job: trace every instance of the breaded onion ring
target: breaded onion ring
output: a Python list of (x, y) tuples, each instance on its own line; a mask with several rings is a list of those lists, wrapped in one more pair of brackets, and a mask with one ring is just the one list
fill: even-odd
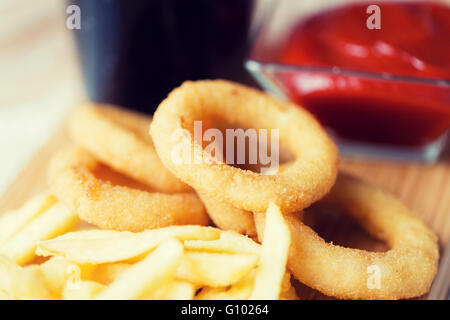
[(199, 194), (209, 216), (216, 226), (224, 230), (231, 230), (248, 236), (253, 238), (257, 236), (253, 215), (251, 212), (238, 209), (227, 203), (224, 203), (217, 199), (207, 197)]
[[(334, 182), (337, 170), (337, 148), (311, 114), (294, 104), (276, 99), (260, 91), (248, 87), (222, 80), (210, 81), (185, 82), (181, 87), (174, 89), (160, 105), (154, 115), (150, 130), (158, 155), (165, 166), (176, 176), (207, 197), (217, 198), (240, 209), (256, 212), (264, 212), (268, 207), (270, 201), (275, 202), (286, 213), (301, 210), (319, 199), (328, 192)], [(177, 141), (173, 139), (173, 133), (187, 128), (193, 134), (193, 125), (195, 120), (202, 120), (206, 122), (213, 122), (215, 118), (245, 128), (279, 129), (280, 146), (285, 146), (297, 159), (283, 172), (272, 175), (265, 175), (213, 161), (190, 162), (173, 161), (172, 152), (180, 143), (184, 143), (187, 149), (199, 150), (199, 144), (193, 138)], [(211, 155), (201, 148), (202, 159), (210, 159)]]
[(182, 193), (174, 194), (154, 193), (125, 186), (113, 185), (97, 178), (93, 172), (100, 164), (97, 160), (86, 151), (79, 148), (68, 148), (57, 153), (51, 160), (49, 171), (49, 183), (53, 191), (61, 201), (65, 203), (84, 220), (99, 227), (121, 231), (125, 230), (134, 232), (173, 225), (181, 225), (190, 224), (207, 225), (209, 220), (202, 203), (195, 193)]
[[(239, 233), (244, 234), (255, 239), (257, 236), (257, 232), (254, 221), (253, 212), (242, 210), (235, 207), (228, 203), (223, 202), (218, 199), (212, 198), (199, 194), (199, 195), (205, 206), (209, 216), (216, 226), (224, 230), (232, 230)], [(289, 167), (290, 163), (285, 164), (280, 166), (279, 173), (285, 170)]]
[[(343, 247), (326, 242), (294, 214), (285, 215), (290, 228), (292, 240), (288, 262), (288, 268), (299, 281), (327, 295), (344, 299), (396, 299), (418, 297), (428, 292), (437, 270), (439, 253), (436, 235), (420, 220), (411, 214), (409, 210), (399, 201), (375, 188), (347, 176), (340, 176), (330, 193), (323, 201), (344, 210), (359, 221), (366, 230), (376, 237), (387, 242), (391, 250), (384, 252), (373, 252)], [(263, 229), (264, 221), (264, 214), (255, 214), (255, 221), (259, 235)], [(375, 283), (378, 275), (379, 287)]]
[(112, 168), (127, 175), (160, 191), (167, 192), (178, 192), (193, 191), (190, 187), (176, 178), (164, 167), (154, 149), (152, 140), (148, 133), (151, 117), (106, 105), (95, 105), (89, 104), (76, 109), (69, 121), (69, 130), (71, 137), (76, 143), (89, 151), (98, 159)]

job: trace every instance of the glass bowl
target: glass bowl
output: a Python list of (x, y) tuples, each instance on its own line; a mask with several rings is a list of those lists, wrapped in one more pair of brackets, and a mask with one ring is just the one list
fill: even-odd
[[(295, 65), (278, 62), (277, 51), (295, 26), (309, 17), (334, 7), (358, 1), (326, 1), (322, 0), (308, 1), (295, 1), (285, 0), (279, 2), (275, 11), (266, 20), (253, 41), (252, 50), (245, 66), (263, 88), (270, 93), (281, 98), (290, 100), (306, 108), (317, 117), (337, 143), (342, 153), (347, 154), (398, 159), (419, 160), (429, 162), (436, 161), (445, 147), (450, 126), (450, 79), (441, 79), (389, 73), (378, 73), (373, 71), (348, 69), (339, 66)], [(449, 1), (440, 1), (448, 6)]]

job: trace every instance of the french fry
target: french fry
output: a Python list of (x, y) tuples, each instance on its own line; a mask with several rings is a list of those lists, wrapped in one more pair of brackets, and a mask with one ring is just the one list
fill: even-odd
[(57, 203), (44, 212), (33, 220), (18, 233), (13, 236), (0, 247), (0, 254), (7, 256), (21, 266), (33, 259), (37, 241), (44, 240), (57, 236), (67, 231), (74, 226), (78, 218), (76, 214), (71, 212), (70, 210), (61, 203)]
[(185, 249), (193, 251), (219, 252), (224, 253), (244, 253), (259, 254), (260, 250), (260, 245), (251, 239), (243, 235), (241, 235), (233, 231), (221, 231), (220, 235), (220, 239), (207, 241), (203, 240), (188, 240), (184, 241)]
[(299, 300), (299, 297), (298, 297), (294, 288), (294, 287), (291, 286), (287, 291), (281, 293), (279, 299), (282, 300)]
[(183, 246), (178, 240), (168, 240), (160, 245), (151, 253), (141, 261), (134, 265), (122, 274), (113, 282), (95, 297), (97, 299), (113, 300), (120, 299), (136, 299), (145, 294), (151, 294), (155, 291), (162, 285), (171, 279), (174, 275), (183, 252)]
[(92, 280), (93, 280), (104, 285), (108, 285), (111, 283), (124, 272), (131, 268), (133, 264), (123, 263), (108, 263), (106, 264), (101, 264), (96, 266), (91, 275)]
[(0, 289), (0, 300), (16, 300), (13, 297), (8, 294), (3, 290)]
[(13, 299), (50, 299), (52, 297), (45, 284), (44, 276), (39, 266), (35, 265), (23, 268), (16, 264), (10, 259), (0, 255), (0, 291), (4, 293), (4, 295)]
[[(290, 281), (290, 274), (286, 272), (287, 251), (290, 243), (290, 236), (279, 209), (271, 203), (266, 214), (267, 223), (264, 229), (265, 238), (261, 246), (251, 239), (231, 231), (223, 231), (215, 228), (200, 226), (175, 226), (136, 233), (94, 229), (91, 225), (80, 224), (78, 218), (52, 196), (41, 196), (41, 206), (37, 198), (6, 218), (0, 218), (0, 231), (3, 222), (12, 223), (14, 229), (0, 247), (0, 299), (157, 299), (166, 300), (212, 299), (216, 300), (265, 299), (298, 299)], [(42, 257), (52, 257), (46, 261), (37, 262), (34, 252)], [(77, 232), (63, 233), (74, 229), (76, 225), (80, 226)], [(32, 260), (34, 264), (24, 267), (19, 266)], [(204, 287), (196, 296), (196, 289)]]
[(244, 300), (248, 299), (252, 292), (255, 276), (254, 272), (252, 272), (235, 284), (228, 288), (227, 287), (217, 288), (206, 288), (202, 289), (195, 299), (198, 300)]
[(159, 288), (153, 293), (147, 296), (145, 294), (142, 299), (163, 300), (192, 300), (195, 294), (196, 288), (192, 283), (184, 281), (175, 280), (166, 284)]
[(287, 271), (284, 276), (282, 281), (279, 299), (282, 300), (299, 300), (299, 298), (296, 293), (295, 288), (292, 286), (291, 281), (291, 274)]
[(42, 271), (38, 265), (33, 265), (22, 268), (18, 279), (16, 279), (14, 289), (15, 294), (18, 299), (33, 299), (38, 300), (49, 299), (53, 299), (55, 298), (47, 288), (45, 279), (44, 275)]
[(100, 292), (105, 289), (105, 286), (97, 282), (89, 280), (81, 280), (73, 283), (69, 283), (63, 288), (62, 295), (62, 300), (87, 300), (92, 299)]
[(285, 272), (285, 275), (284, 273), (283, 278), (281, 284), (280, 293), (287, 292), (292, 287), (291, 284), (291, 274), (289, 272)]
[(278, 299), (280, 294), (283, 280), (286, 270), (286, 266), (290, 242), (290, 232), (279, 208), (274, 203), (270, 203), (267, 211), (265, 214), (265, 225), (260, 257), (253, 290), (250, 299), (255, 300), (274, 300)]
[(128, 260), (144, 255), (155, 248), (161, 243), (169, 239), (174, 238), (181, 240), (191, 239), (202, 240), (211, 240), (220, 238), (220, 231), (211, 227), (195, 226), (172, 226), (172, 227), (150, 230), (139, 233), (99, 230), (93, 230), (74, 232), (66, 234), (55, 239), (39, 242), (36, 253), (43, 256), (58, 255), (62, 256), (69, 260), (79, 263), (91, 263), (95, 264), (110, 263)]
[(175, 276), (179, 279), (192, 282), (198, 286), (221, 287), (231, 285), (237, 282), (250, 272), (257, 264), (257, 255), (239, 254), (213, 253), (194, 252), (186, 252), (182, 258)]
[(51, 206), (57, 202), (57, 198), (50, 194), (46, 193), (44, 194), (40, 194), (36, 196), (23, 205), (20, 209), (8, 212), (1, 215), (0, 220), (0, 247), (10, 238), (21, 230), (31, 221), (36, 217), (46, 210)]
[(48, 288), (55, 297), (60, 297), (64, 288), (67, 284), (69, 282), (73, 283), (89, 277), (93, 270), (95, 266), (93, 265), (78, 265), (67, 260), (61, 257), (53, 257), (40, 265), (42, 271)]
[(8, 258), (4, 256), (0, 255), (0, 290), (9, 296), (14, 297), (13, 291), (15, 279), (19, 276), (20, 269), (18, 265)]

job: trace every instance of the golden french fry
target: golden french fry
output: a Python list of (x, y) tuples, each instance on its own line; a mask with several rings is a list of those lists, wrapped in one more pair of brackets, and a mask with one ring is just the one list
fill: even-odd
[(114, 300), (119, 299), (136, 299), (145, 294), (150, 295), (162, 285), (171, 279), (174, 275), (180, 260), (183, 253), (183, 245), (177, 240), (168, 240), (160, 245), (151, 253), (141, 261), (134, 265), (124, 272), (113, 282), (95, 297), (97, 299)]
[(299, 298), (296, 293), (295, 288), (292, 286), (291, 281), (291, 274), (287, 271), (284, 276), (282, 281), (280, 294), (279, 299), (282, 300), (299, 300)]
[(283, 276), (283, 278), (281, 284), (280, 293), (283, 293), (289, 291), (292, 286), (291, 285), (291, 275), (289, 272), (285, 272), (285, 273)]
[(53, 299), (55, 298), (47, 288), (45, 279), (44, 275), (42, 271), (38, 265), (32, 265), (23, 268), (20, 273), (19, 278), (16, 282), (14, 290), (17, 298), (22, 299), (33, 299), (38, 300), (49, 299)]
[(78, 218), (76, 214), (71, 212), (70, 210), (61, 203), (57, 203), (44, 212), (33, 220), (18, 233), (13, 236), (0, 247), (0, 254), (7, 256), (21, 266), (33, 259), (37, 241), (44, 240), (57, 236), (67, 231), (74, 226)]
[(20, 209), (8, 212), (1, 215), (0, 220), (0, 246), (4, 244), (7, 240), (24, 228), (32, 220), (57, 202), (57, 198), (50, 194), (46, 193), (44, 194), (40, 194), (36, 196), (23, 205)]
[(8, 258), (0, 255), (0, 291), (5, 295), (13, 299), (50, 299), (52, 297), (46, 286), (43, 274), (38, 265), (35, 265), (23, 268), (18, 265)]
[(96, 264), (109, 263), (128, 260), (146, 254), (164, 241), (173, 238), (181, 240), (191, 239), (206, 240), (211, 240), (218, 239), (220, 235), (220, 231), (214, 228), (201, 226), (173, 226), (165, 228), (150, 230), (139, 233), (99, 230), (92, 230), (75, 232), (69, 233), (54, 239), (38, 243), (37, 254), (45, 256), (54, 255), (59, 255), (65, 257), (66, 259), (80, 263), (92, 263)]
[(106, 264), (101, 264), (95, 267), (91, 275), (92, 280), (93, 280), (104, 285), (108, 285), (111, 283), (124, 272), (128, 270), (133, 265), (126, 263), (108, 263)]
[(207, 241), (203, 240), (188, 240), (184, 241), (185, 249), (196, 251), (216, 252), (223, 253), (246, 253), (259, 254), (260, 250), (260, 245), (251, 239), (246, 236), (237, 233), (233, 231), (221, 231), (220, 235), (220, 239)]
[(202, 288), (200, 292), (196, 295), (195, 300), (232, 300), (228, 297), (227, 293), (228, 289), (225, 287), (216, 287), (218, 288), (204, 287), (206, 288)]
[(265, 215), (266, 222), (265, 225), (260, 257), (253, 290), (250, 299), (255, 300), (275, 300), (279, 298), (284, 275), (286, 271), (286, 266), (290, 242), (290, 233), (289, 228), (286, 223), (278, 206), (271, 202)]
[(17, 300), (15, 299), (7, 293), (4, 290), (0, 289), (0, 300)]
[(92, 299), (100, 292), (105, 289), (105, 286), (97, 282), (89, 280), (81, 280), (74, 282), (70, 282), (63, 288), (62, 295), (62, 300), (87, 300)]
[(206, 288), (202, 289), (195, 299), (200, 300), (244, 300), (248, 299), (252, 292), (255, 275), (254, 270), (251, 273), (235, 284), (228, 288), (227, 287), (215, 288)]
[(193, 300), (196, 290), (195, 285), (189, 282), (176, 280), (175, 280), (163, 285), (150, 295), (144, 295), (142, 299), (165, 300)]
[(0, 255), (0, 290), (4, 292), (7, 295), (14, 297), (13, 290), (14, 285), (14, 281), (16, 280), (19, 275), (20, 271), (20, 267), (7, 257)]
[(213, 253), (197, 252), (186, 252), (182, 258), (175, 276), (179, 279), (191, 282), (199, 286), (221, 287), (231, 285), (237, 282), (250, 272), (257, 264), (257, 255), (241, 254)]
[(44, 275), (46, 282), (46, 284), (53, 296), (60, 297), (64, 288), (68, 282), (73, 283), (89, 277), (92, 272), (92, 269), (96, 266), (92, 265), (78, 265), (67, 260), (61, 257), (53, 257), (40, 265), (40, 267)]
[(298, 297), (294, 288), (294, 287), (291, 286), (287, 291), (281, 293), (279, 299), (282, 300), (299, 300), (299, 297)]

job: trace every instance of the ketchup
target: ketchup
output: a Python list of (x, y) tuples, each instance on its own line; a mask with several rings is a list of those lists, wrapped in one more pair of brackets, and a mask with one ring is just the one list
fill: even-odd
[[(381, 15), (381, 29), (370, 29), (366, 27), (366, 20), (371, 15), (365, 12), (369, 4), (351, 4), (320, 13), (296, 24), (284, 40), (277, 44), (277, 48), (258, 52), (256, 46), (252, 57), (259, 61), (300, 66), (337, 67), (343, 72), (317, 71), (308, 72), (300, 68), (293, 71), (281, 71), (276, 75), (291, 99), (308, 109), (326, 126), (330, 128), (336, 135), (347, 139), (394, 145), (424, 146), (442, 136), (450, 127), (450, 7), (432, 2), (392, 2), (379, 4)], [(387, 80), (386, 73), (394, 78)]]

